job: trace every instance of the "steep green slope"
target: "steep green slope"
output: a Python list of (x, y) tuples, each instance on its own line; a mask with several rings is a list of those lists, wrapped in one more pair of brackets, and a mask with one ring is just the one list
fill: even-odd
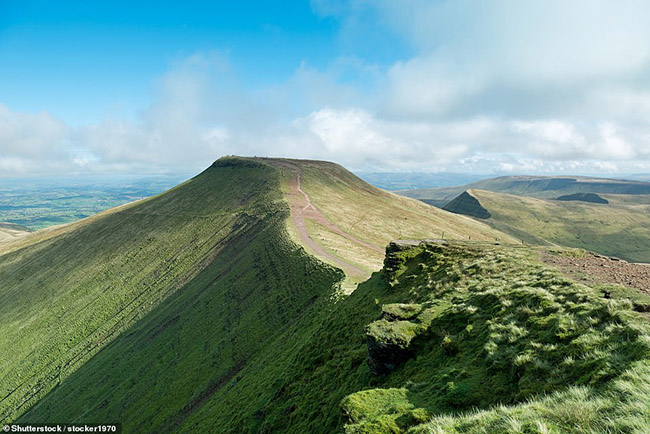
[[(273, 295), (287, 300), (287, 316), (277, 314), (277, 321), (290, 321), (293, 303), (304, 303), (320, 291), (329, 291), (339, 275), (334, 270), (308, 265), (313, 263), (282, 235), (287, 209), (279, 188), (280, 177), (275, 169), (258, 163), (237, 161), (229, 167), (223, 161), (181, 186), (163, 195), (60, 230), (49, 238), (34, 232), (35, 243), (0, 256), (0, 419), (10, 421), (59, 384), (118, 336), (148, 318), (175, 293), (189, 294), (191, 285), (201, 278), (223, 285), (230, 280), (234, 288), (245, 288), (231, 298), (222, 292), (223, 301), (240, 305), (235, 312), (244, 317), (247, 328), (275, 329), (272, 324), (255, 323), (256, 311), (272, 301), (257, 294), (249, 301), (263, 300), (247, 308), (245, 299), (258, 291), (271, 291), (279, 285), (284, 291)], [(253, 351), (257, 339), (244, 334), (237, 337), (238, 320), (230, 323), (216, 311), (220, 327), (213, 330), (215, 349), (226, 329), (235, 335), (228, 344), (245, 353)], [(240, 265), (231, 263), (236, 254), (260, 237), (273, 244), (273, 249), (252, 248)], [(245, 265), (278, 256), (279, 267), (260, 270)], [(218, 361), (226, 371), (239, 361), (226, 352)], [(296, 298), (292, 291), (301, 291), (304, 285), (310, 285), (302, 296)], [(286, 280), (287, 285), (278, 283), (274, 274)], [(313, 281), (322, 278), (325, 289)], [(143, 367), (155, 361), (148, 358)], [(263, 333), (258, 342), (266, 341)], [(304, 276), (309, 271), (314, 277)], [(284, 308), (280, 303), (274, 309)]]
[[(128, 420), (127, 432), (184, 432), (191, 432), (382, 433), (424, 432), (559, 433), (646, 432), (650, 425), (650, 329), (646, 320), (632, 310), (632, 303), (625, 298), (603, 299), (601, 291), (575, 284), (538, 263), (536, 250), (481, 244), (418, 244), (392, 247), (384, 274), (377, 274), (348, 297), (337, 301), (324, 297), (296, 307), (302, 312), (250, 357), (225, 371), (215, 362), (225, 351), (210, 346), (220, 319), (211, 312), (220, 300), (211, 301), (219, 289), (197, 280), (196, 291), (174, 297), (174, 301), (99, 354), (27, 414), (23, 420), (47, 420), (54, 417), (79, 421)], [(184, 306), (188, 307), (175, 322), (169, 320)], [(232, 302), (222, 315), (238, 303)], [(381, 375), (372, 374), (380, 367)]]
[[(275, 165), (276, 160), (224, 158), (192, 180), (160, 196), (111, 210), (73, 224), (39, 231), (1, 246), (0, 257), (0, 420), (14, 420), (37, 402), (27, 420), (70, 420), (107, 417), (123, 421), (128, 429), (142, 429), (142, 424), (179, 424), (204, 402), (296, 320), (310, 312), (304, 310), (320, 298), (328, 299), (336, 293), (342, 274), (304, 252), (297, 237), (292, 238), (286, 187), (295, 170)], [(339, 166), (323, 162), (281, 160), (304, 168), (305, 188), (325, 211), (324, 197), (343, 183), (348, 190), (348, 197), (365, 196), (363, 202), (341, 205), (354, 218), (379, 204), (371, 213), (400, 212), (424, 218), (400, 226), (426, 228), (422, 235), (434, 235), (442, 226), (486, 237), (506, 236), (466, 217), (445, 213), (411, 200), (385, 194), (373, 203), (372, 195), (378, 192)], [(391, 231), (369, 239), (380, 252)], [(331, 171), (322, 177), (321, 190), (314, 178), (323, 170)], [(179, 392), (163, 400), (172, 386)], [(176, 356), (168, 360), (170, 348)]]
[[(518, 416), (524, 425), (546, 424), (553, 432), (600, 433), (612, 427), (636, 425), (640, 434), (650, 426), (649, 376), (650, 330), (645, 320), (631, 310), (632, 303), (626, 299), (604, 300), (599, 291), (572, 283), (538, 263), (536, 250), (480, 244), (424, 244), (411, 247), (407, 244), (390, 249), (385, 272), (372, 277), (347, 298), (321, 306), (278, 341), (269, 356), (271, 363), (257, 363), (256, 370), (247, 372), (188, 419), (179, 432), (197, 432), (207, 424), (226, 432), (317, 432), (376, 433), (427, 432), (440, 421), (477, 432), (514, 433), (507, 426)], [(392, 370), (377, 377), (367, 362), (392, 362)], [(464, 426), (465, 418), (474, 418), (474, 409), (483, 408), (487, 416), (474, 425)], [(568, 412), (561, 412), (561, 403), (565, 396), (572, 398)], [(624, 395), (631, 386), (639, 389), (631, 396)], [(268, 385), (269, 390), (261, 394), (259, 384)], [(431, 416), (440, 418), (427, 425)]]
[(609, 204), (601, 204), (578, 201), (565, 201), (549, 200), (477, 190), (468, 191), (491, 215), (487, 222), (497, 229), (501, 230), (532, 244), (555, 244), (585, 249), (635, 262), (650, 262), (650, 204), (633, 204), (633, 201), (625, 201), (618, 199), (618, 195), (606, 195)]
[(650, 182), (601, 178), (583, 177), (570, 177), (558, 176), (554, 177), (534, 176), (507, 176), (478, 181), (464, 186), (441, 188), (431, 188), (407, 190), (402, 190), (397, 193), (437, 206), (442, 207), (463, 192), (469, 189), (475, 189), (541, 198), (554, 198), (559, 196), (580, 193), (624, 194), (633, 195), (650, 195)]
[[(283, 220), (273, 217), (228, 245), (207, 268), (68, 378), (21, 419), (32, 422), (52, 420), (101, 421), (122, 421), (126, 432), (173, 432), (183, 426), (190, 417), (250, 373), (273, 361), (267, 354), (284, 339), (287, 330), (295, 330), (294, 323), (310, 313), (313, 305), (328, 299), (335, 291), (334, 283), (341, 277), (336, 271), (318, 264), (289, 241), (282, 231)], [(221, 432), (236, 412), (234, 407), (218, 414), (216, 424), (201, 422), (196, 432)], [(262, 393), (270, 393), (270, 386), (261, 382), (254, 384), (242, 406)]]

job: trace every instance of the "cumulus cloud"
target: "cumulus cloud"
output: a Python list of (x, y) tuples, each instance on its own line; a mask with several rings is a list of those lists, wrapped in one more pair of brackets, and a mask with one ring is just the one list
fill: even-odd
[(384, 22), (396, 32), (404, 36), (423, 53), (434, 53), (459, 69), (479, 68), (487, 73), (518, 81), (574, 81), (583, 82), (586, 78), (631, 76), (644, 70), (650, 57), (650, 47), (647, 43), (650, 32), (646, 21), (650, 13), (650, 4), (641, 0), (632, 0), (620, 3), (608, 0), (577, 0), (569, 2), (558, 0), (539, 2), (534, 0), (481, 2), (473, 0), (443, 1), (414, 0), (400, 2), (382, 0), (375, 3), (383, 12)]
[[(412, 0), (403, 2), (358, 0), (326, 7), (327, 1), (314, 2), (320, 14), (337, 17), (344, 27), (354, 26), (362, 13), (374, 9), (382, 18), (377, 23), (410, 43), (414, 53), (410, 58), (399, 60), (388, 68), (382, 89), (377, 89), (382, 99), (374, 114), (380, 118), (398, 120), (407, 125), (415, 120), (430, 126), (429, 145), (440, 148), (461, 143), (468, 149), (458, 162), (460, 168), (474, 156), (497, 171), (590, 170), (611, 170), (614, 164), (622, 170), (649, 167), (650, 134), (648, 126), (650, 83), (650, 4), (639, 0), (622, 3), (602, 0), (552, 1), (545, 2), (497, 0), (493, 2)], [(452, 127), (482, 118), (484, 124), (481, 137), (463, 137)], [(567, 164), (581, 160), (584, 164)]]
[(7, 175), (21, 175), (33, 172), (38, 173), (57, 171), (63, 167), (62, 163), (67, 157), (67, 142), (69, 138), (70, 130), (64, 123), (43, 112), (34, 114), (15, 112), (0, 103), (0, 173)]
[(261, 155), (329, 159), (354, 169), (445, 170), (510, 173), (650, 171), (650, 3), (638, 0), (619, 2), (599, 0), (559, 1), (424, 1), (313, 0), (312, 7), (320, 16), (336, 18), (343, 39), (354, 36), (358, 44), (376, 44), (376, 34), (408, 44), (407, 55), (381, 65), (346, 52), (321, 69), (303, 62), (285, 80), (262, 87), (252, 87), (241, 81), (227, 56), (202, 52), (176, 61), (155, 83), (154, 101), (132, 118), (107, 118), (96, 123), (73, 128), (45, 113), (18, 113), (0, 104), (0, 168), (2, 175), (62, 171), (143, 170), (150, 168), (173, 168), (197, 171), (224, 154)]

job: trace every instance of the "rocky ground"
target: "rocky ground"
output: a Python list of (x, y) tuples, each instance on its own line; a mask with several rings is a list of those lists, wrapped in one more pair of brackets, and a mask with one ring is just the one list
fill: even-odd
[(645, 264), (629, 263), (623, 260), (587, 252), (584, 256), (575, 257), (546, 252), (541, 255), (542, 262), (557, 267), (565, 274), (574, 280), (585, 283), (614, 283), (638, 289), (650, 295), (650, 264)]

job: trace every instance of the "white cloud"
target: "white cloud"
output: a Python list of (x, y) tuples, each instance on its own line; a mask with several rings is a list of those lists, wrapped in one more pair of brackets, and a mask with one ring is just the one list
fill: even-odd
[(326, 153), (342, 154), (352, 149), (356, 152), (380, 152), (384, 150), (389, 140), (379, 132), (375, 120), (367, 113), (360, 110), (335, 111), (327, 108), (311, 113), (308, 118), (308, 126), (311, 131), (318, 136), (323, 144)]
[(646, 66), (650, 56), (648, 18), (650, 14), (650, 4), (642, 0), (619, 2), (607, 0), (550, 0), (542, 2), (531, 0), (497, 0), (486, 2), (471, 0), (441, 1), (416, 0), (399, 2), (385, 0), (374, 3), (383, 11), (384, 21), (395, 31), (409, 40), (423, 53), (435, 53), (461, 70), (484, 69), (508, 79), (540, 81), (551, 80), (582, 80), (591, 76), (615, 76), (637, 72)]
[(361, 43), (376, 44), (378, 35), (407, 41), (411, 51), (389, 64), (379, 65), (346, 53), (321, 69), (302, 62), (287, 79), (259, 89), (241, 82), (227, 57), (217, 54), (197, 54), (179, 60), (156, 82), (155, 100), (134, 119), (108, 118), (94, 124), (72, 129), (46, 113), (32, 114), (16, 113), (0, 104), (0, 167), (3, 175), (25, 173), (29, 171), (137, 169), (149, 167), (172, 167), (198, 171), (223, 154), (284, 156), (334, 160), (355, 169), (436, 169), (510, 172), (522, 172), (644, 170), (650, 162), (650, 3), (638, 0), (618, 2), (600, 0), (496, 1), (333, 1), (312, 0), (312, 8), (322, 17), (336, 17), (343, 39), (355, 34)]
[(63, 168), (61, 162), (66, 157), (67, 153), (70, 130), (64, 123), (54, 118), (45, 112), (35, 114), (14, 112), (4, 105), (0, 103), (0, 174), (6, 176), (26, 175), (44, 173), (60, 170)]
[(456, 107), (460, 101), (480, 91), (484, 85), (482, 77), (472, 73), (457, 75), (454, 70), (435, 57), (417, 57), (406, 61), (399, 61), (390, 68), (387, 75), (387, 82), (386, 109), (391, 114), (397, 116), (438, 116), (443, 115)]
[(615, 125), (608, 123), (604, 123), (599, 126), (599, 129), (601, 140), (595, 144), (595, 150), (594, 154), (603, 159), (608, 158), (619, 160), (634, 159), (637, 155), (637, 151), (634, 146), (625, 140), (619, 133)]
[(562, 121), (544, 121), (524, 122), (517, 121), (513, 122), (514, 129), (519, 132), (530, 134), (531, 136), (539, 138), (547, 142), (569, 145), (581, 144), (585, 142), (584, 137), (577, 133), (574, 126)]
[(0, 103), (0, 146), (3, 156), (39, 157), (45, 159), (59, 155), (68, 133), (68, 129), (64, 123), (55, 119), (46, 112), (34, 114), (14, 112)]

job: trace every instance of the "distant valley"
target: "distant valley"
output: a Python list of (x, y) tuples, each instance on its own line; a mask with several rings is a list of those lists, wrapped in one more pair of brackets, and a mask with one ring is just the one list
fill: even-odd
[(612, 179), (577, 177), (507, 177), (490, 179), (460, 187), (403, 191), (399, 193), (439, 206), (449, 211), (474, 217), (527, 243), (535, 245), (546, 245), (555, 244), (582, 248), (636, 262), (650, 262), (650, 183)]
[(162, 176), (151, 177), (79, 178), (62, 178), (23, 180), (3, 180), (0, 190), (0, 221), (24, 226), (32, 230), (73, 222), (113, 207), (161, 193), (185, 180), (187, 176), (172, 175)]

